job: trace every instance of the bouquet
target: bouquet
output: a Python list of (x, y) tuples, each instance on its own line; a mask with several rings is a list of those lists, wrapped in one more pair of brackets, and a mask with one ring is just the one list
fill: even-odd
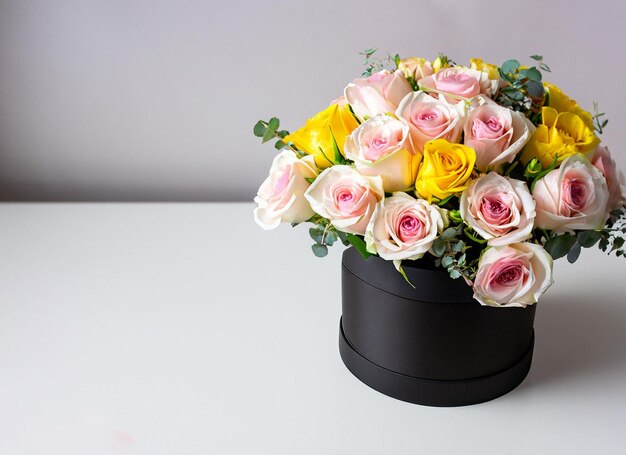
[(353, 246), (366, 258), (373, 254), (392, 262), (408, 281), (403, 269), (404, 261), (418, 261), (422, 266), (443, 267), (453, 279), (464, 278), (481, 304), (502, 307), (533, 305), (552, 283), (553, 260), (565, 256), (574, 263), (583, 248), (595, 246), (606, 252), (624, 257), (625, 212), (624, 179), (599, 136), (609, 122), (594, 102), (594, 114), (586, 111), (555, 85), (542, 79), (550, 70), (540, 55), (533, 55), (534, 66), (522, 66), (518, 60), (508, 60), (499, 66), (471, 58), (469, 66), (459, 65), (443, 54), (432, 61), (421, 58), (375, 57), (373, 49), (365, 51), (366, 72), (345, 87), (343, 95), (293, 133), (281, 129), (277, 117), (254, 125), (254, 134), (266, 142), (274, 139), (277, 153), (268, 176), (257, 191), (254, 220), (265, 229), (274, 229), (281, 223), (311, 223), (312, 252), (321, 258), (336, 241)]

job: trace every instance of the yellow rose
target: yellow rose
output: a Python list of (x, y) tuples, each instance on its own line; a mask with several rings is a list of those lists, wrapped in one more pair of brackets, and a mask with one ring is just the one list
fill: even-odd
[(484, 72), (488, 74), (488, 78), (492, 80), (499, 80), (498, 66), (489, 63), (485, 63), (482, 59), (476, 58), (470, 58), (470, 68), (473, 69)]
[(469, 179), (472, 173), (476, 159), (475, 151), (470, 147), (460, 144), (451, 143), (444, 139), (436, 139), (425, 143), (423, 160), (417, 176), (416, 185), (416, 191), (420, 197), (427, 198), (430, 204), (433, 198), (443, 199), (453, 194), (460, 193), (467, 188)]
[(558, 164), (569, 156), (578, 153), (584, 154), (592, 151), (600, 142), (599, 138), (595, 135), (593, 131), (578, 114), (571, 112), (558, 112), (555, 108), (543, 106), (542, 111), (542, 124), (538, 125), (522, 152), (521, 161), (525, 166), (532, 158), (537, 158), (541, 163), (544, 169), (552, 164), (556, 156)]
[(559, 112), (571, 112), (579, 116), (584, 122), (587, 127), (593, 130), (594, 128), (592, 115), (587, 111), (582, 109), (575, 100), (570, 98), (558, 87), (550, 83), (544, 82), (544, 87), (549, 94), (547, 105), (555, 109)]
[(333, 165), (337, 158), (335, 154), (332, 142), (331, 131), (337, 143), (339, 149), (342, 155), (346, 138), (358, 125), (358, 123), (352, 114), (347, 103), (340, 105), (335, 103), (306, 121), (304, 126), (293, 133), (285, 137), (283, 141), (293, 143), (298, 149), (307, 154), (314, 155), (316, 167), (324, 169)]

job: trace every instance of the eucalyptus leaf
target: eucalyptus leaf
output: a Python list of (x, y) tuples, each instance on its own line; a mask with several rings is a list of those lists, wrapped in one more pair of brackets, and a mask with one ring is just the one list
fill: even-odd
[(280, 123), (279, 119), (275, 117), (273, 117), (269, 120), (268, 124), (268, 128), (275, 132), (278, 130)]
[(435, 256), (442, 256), (446, 249), (446, 240), (440, 237), (433, 242), (432, 249)]
[(526, 84), (526, 89), (529, 95), (533, 98), (541, 98), (544, 94), (545, 92), (542, 84), (539, 82), (532, 80)]
[(263, 137), (265, 133), (267, 128), (265, 123), (262, 121), (258, 121), (254, 126), (253, 131), (254, 135), (258, 137)]
[(441, 260), (441, 264), (444, 268), (448, 268), (452, 265), (454, 264), (454, 259), (450, 256), (443, 256)]
[(461, 273), (456, 269), (451, 269), (449, 272), (450, 277), (453, 279), (457, 279), (461, 277)]
[(311, 246), (313, 252), (316, 257), (325, 257), (328, 253), (328, 249), (326, 245), (322, 245), (317, 243)]
[(534, 67), (533, 67), (520, 71), (520, 75), (530, 80), (531, 81), (540, 81), (542, 80), (542, 76), (541, 72)]
[(515, 72), (519, 67), (520, 66), (520, 62), (518, 60), (512, 59), (504, 62), (501, 66), (502, 71), (505, 73), (511, 74)]

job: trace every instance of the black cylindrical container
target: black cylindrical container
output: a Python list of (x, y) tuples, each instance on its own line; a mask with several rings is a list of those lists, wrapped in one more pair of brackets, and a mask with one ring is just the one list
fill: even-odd
[(418, 267), (407, 261), (402, 265), (415, 289), (410, 286), (390, 262), (374, 256), (364, 260), (355, 248), (349, 248), (343, 253), (342, 270), (342, 315), (339, 340), (341, 357), (348, 369), (365, 384), (380, 392), (403, 401), (432, 406), (460, 406), (479, 403), (496, 398), (512, 390), (521, 383), (529, 371), (533, 350), (535, 305), (524, 308), (497, 308), (482, 306), (472, 298), (472, 290), (462, 279), (452, 280), (444, 269), (432, 270)]

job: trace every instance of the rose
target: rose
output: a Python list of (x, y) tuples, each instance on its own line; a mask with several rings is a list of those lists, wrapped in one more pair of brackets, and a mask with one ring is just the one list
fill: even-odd
[(503, 307), (524, 307), (536, 303), (539, 298), (553, 282), (552, 275), (552, 258), (541, 246), (528, 242), (487, 248), (479, 261), (477, 274), (473, 284), (474, 298), (484, 305)]
[(512, 162), (517, 154), (527, 142), (534, 127), (531, 122), (518, 112), (500, 106), (496, 103), (484, 97), (478, 97), (470, 111), (469, 116), (464, 128), (464, 144), (473, 148), (476, 153), (476, 167), (483, 172), (490, 168), (495, 169), (501, 164)]
[(433, 74), (433, 69), (431, 63), (427, 60), (423, 58), (414, 57), (410, 57), (401, 60), (398, 64), (398, 69), (403, 72), (403, 73), (407, 79), (411, 79), (416, 82), (425, 77)]
[(576, 229), (599, 229), (603, 227), (607, 217), (606, 209), (609, 195), (605, 179), (600, 171), (593, 166), (583, 155), (578, 154), (571, 156), (564, 161), (559, 168), (553, 170), (536, 182), (532, 194), (536, 202), (536, 213), (535, 225), (540, 228), (553, 230), (557, 233), (571, 232)]
[(539, 159), (545, 169), (553, 163), (556, 157), (557, 164), (563, 161), (567, 157), (577, 153), (589, 153), (601, 142), (594, 133), (592, 128), (586, 125), (584, 120), (577, 114), (570, 112), (558, 112), (555, 108), (543, 106), (542, 111), (542, 122), (532, 134), (521, 155), (521, 161), (525, 165), (533, 158)]
[(362, 119), (373, 116), (380, 113), (394, 112), (401, 101), (412, 89), (402, 72), (398, 70), (392, 73), (387, 70), (383, 70), (372, 75), (366, 78), (360, 78), (356, 79), (345, 88), (344, 93), (347, 100), (356, 115)]
[(490, 80), (487, 73), (469, 68), (457, 66), (443, 69), (435, 73), (420, 80), (419, 86), (427, 91), (434, 91), (439, 93), (443, 93), (448, 101), (455, 104), (462, 100), (471, 98), (480, 94), (484, 94), (490, 97), (497, 87), (496, 82)]
[(601, 171), (605, 178), (607, 185), (609, 194), (609, 198), (607, 206), (607, 211), (611, 211), (624, 206), (626, 202), (624, 187), (626, 184), (624, 181), (624, 176), (621, 172), (618, 174), (616, 163), (612, 158), (608, 149), (603, 146), (598, 146), (591, 156), (591, 161), (594, 166)]
[(473, 149), (461, 144), (453, 144), (444, 139), (436, 139), (425, 143), (423, 161), (418, 173), (416, 184), (416, 190), (419, 195), (431, 202), (433, 197), (444, 199), (449, 196), (464, 191), (467, 187), (467, 182), (471, 175), (475, 162), (476, 156)]
[(464, 111), (462, 105), (450, 105), (441, 94), (438, 99), (421, 91), (409, 94), (402, 100), (396, 112), (397, 116), (406, 120), (409, 125), (412, 142), (417, 151), (423, 151), (424, 145), (429, 140), (440, 138), (453, 142), (459, 142), (463, 126), (463, 115)]
[(484, 62), (482, 59), (476, 58), (470, 58), (470, 68), (487, 73), (490, 80), (495, 81), (499, 81), (500, 76), (499, 75), (498, 66), (496, 65)]
[(267, 230), (276, 228), (282, 222), (299, 223), (307, 220), (314, 215), (314, 211), (304, 196), (305, 191), (310, 187), (310, 183), (305, 179), (315, 177), (318, 172), (310, 155), (300, 160), (292, 150), (284, 150), (273, 159), (268, 178), (262, 183), (254, 200), (259, 205), (253, 210), (256, 223)]
[(594, 129), (593, 118), (589, 112), (582, 109), (575, 100), (568, 97), (560, 88), (553, 84), (545, 82), (543, 84), (548, 95), (547, 98), (547, 105), (553, 108), (559, 112), (571, 112), (579, 116), (587, 126), (589, 128), (593, 130)]
[(463, 221), (477, 232), (483, 239), (487, 239), (490, 246), (497, 246), (524, 241), (531, 237), (535, 212), (535, 203), (527, 187), (525, 182), (501, 176), (495, 172), (491, 172), (473, 181), (461, 196), (460, 211)]
[(384, 190), (390, 192), (404, 190), (413, 186), (421, 158), (421, 154), (414, 151), (409, 134), (409, 127), (406, 122), (387, 114), (379, 114), (362, 123), (347, 139), (345, 146), (345, 154), (347, 158), (355, 162), (355, 166), (361, 174), (372, 176), (380, 175), (382, 178)]
[(434, 241), (448, 223), (446, 211), (434, 205), (429, 205), (424, 199), (417, 199), (403, 192), (395, 192), (392, 196), (382, 200), (378, 203), (366, 231), (365, 238), (368, 251), (372, 253), (378, 253), (383, 259), (390, 260), (419, 259), (430, 249)]
[(306, 121), (304, 126), (282, 140), (286, 143), (292, 142), (300, 150), (315, 157), (315, 164), (321, 169), (331, 166), (336, 159), (333, 144), (333, 135), (340, 152), (342, 153), (346, 137), (357, 127), (358, 123), (352, 114), (348, 105), (343, 101), (332, 104), (327, 108)]
[(363, 176), (355, 169), (346, 165), (337, 165), (329, 168), (321, 173), (305, 193), (306, 198), (315, 212), (328, 219), (338, 229), (343, 232), (363, 235), (378, 201), (384, 197), (384, 191), (382, 187), (382, 180), (380, 176), (372, 177)]

